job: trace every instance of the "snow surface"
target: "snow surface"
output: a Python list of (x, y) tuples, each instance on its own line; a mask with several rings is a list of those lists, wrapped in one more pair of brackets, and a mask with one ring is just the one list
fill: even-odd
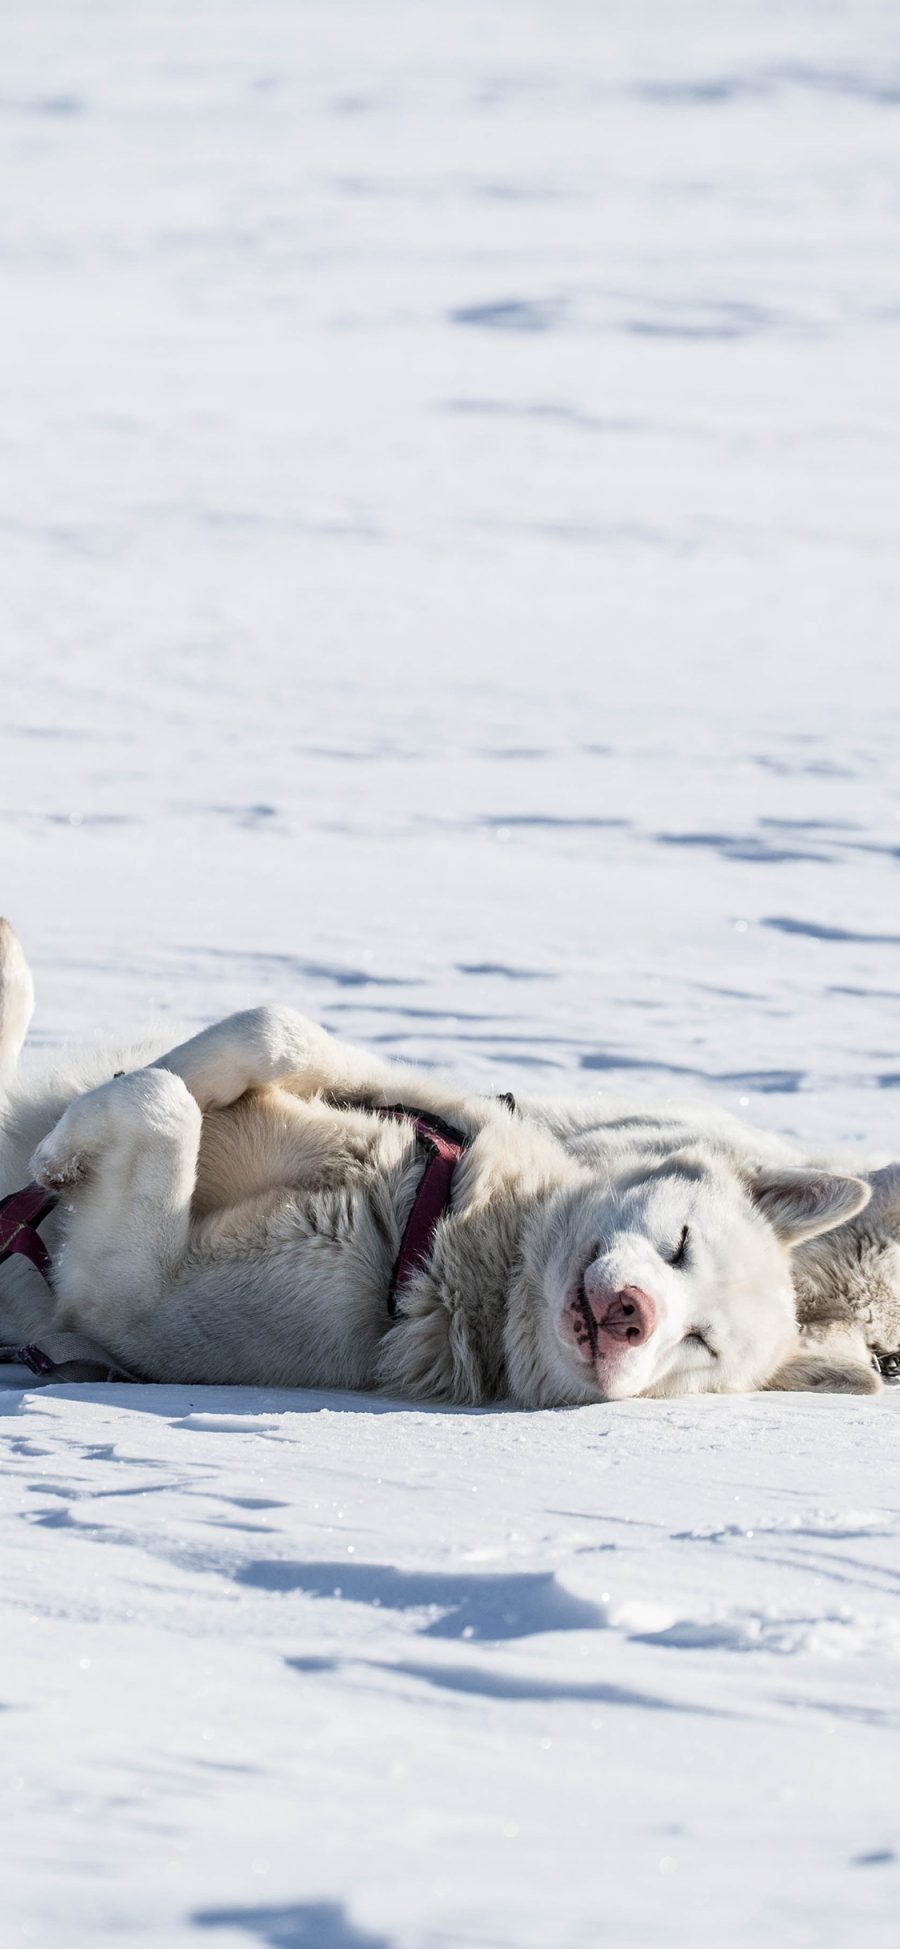
[[(821, 1150), (840, 1142), (896, 1153), (900, 1049), (898, 460), (900, 456), (900, 25), (893, 0), (423, 0), (7, 1), (0, 30), (0, 263), (2, 267), (0, 899), (29, 945), (39, 985), (36, 1045), (154, 1023), (199, 1022), (269, 996), (297, 1002), (345, 1035), (466, 1072), (483, 1088), (693, 1090)], [(801, 1398), (626, 1405), (553, 1415), (421, 1413), (336, 1396), (3, 1387), (3, 1944), (255, 1944), (323, 1949), (557, 1949), (894, 1944), (900, 1909), (897, 1389), (879, 1403)]]
[(3, 1838), (13, 1865), (9, 1941), (309, 1945), (322, 1949), (379, 1944), (593, 1949), (596, 1944), (894, 1944), (900, 1862), (897, 1796), (900, 1660), (896, 1391), (885, 1406), (804, 1397), (626, 1404), (550, 1414), (418, 1412), (342, 1397), (259, 1395), (233, 1390), (87, 1388), (8, 1396), (2, 1631), (5, 1765), (11, 1769)]

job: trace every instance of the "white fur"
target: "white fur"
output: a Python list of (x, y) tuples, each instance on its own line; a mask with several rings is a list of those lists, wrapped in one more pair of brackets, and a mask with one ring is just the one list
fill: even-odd
[(18, 938), (7, 920), (0, 916), (0, 1090), (12, 1080), (34, 1009), (34, 990), (30, 969)]
[[(717, 1142), (686, 1147), (631, 1130), (588, 1158), (572, 1135), (510, 1113), (509, 1108), (343, 1045), (290, 1009), (262, 1008), (229, 1018), (165, 1054), (145, 1050), (116, 1078), (117, 1055), (84, 1059), (40, 1083), (9, 1085), (3, 1107), (0, 1188), (10, 1189), (31, 1171), (61, 1195), (49, 1232), (54, 1257), (55, 1325), (88, 1332), (126, 1367), (158, 1380), (383, 1388), (412, 1397), (477, 1402), (509, 1396), (525, 1406), (782, 1385), (846, 1385), (846, 1360), (819, 1353), (815, 1378), (802, 1378), (788, 1249), (863, 1208), (869, 1188), (856, 1178), (730, 1156)], [(398, 1100), (437, 1111), (471, 1139), (427, 1265), (416, 1271), (392, 1326), (385, 1305), (390, 1273), (423, 1166), (413, 1129), (377, 1113)], [(640, 1288), (654, 1322), (641, 1345), (613, 1342), (587, 1348), (572, 1334), (586, 1294)], [(13, 1069), (24, 1014), (13, 1007), (6, 1069)], [(688, 1242), (677, 1265), (669, 1262), (686, 1227)]]
[[(872, 1169), (854, 1158), (832, 1156), (818, 1162), (828, 1172), (849, 1172), (869, 1180), (871, 1199), (824, 1233), (815, 1225), (806, 1238), (795, 1238), (791, 1266), (802, 1351), (791, 1373), (792, 1382), (805, 1387), (817, 1361), (818, 1385), (858, 1391), (879, 1387), (872, 1370), (872, 1353), (890, 1353), (900, 1345), (900, 1163)], [(667, 1099), (654, 1106), (603, 1095), (591, 1100), (582, 1098), (553, 1103), (531, 1098), (521, 1106), (549, 1129), (587, 1166), (615, 1168), (611, 1161), (637, 1147), (642, 1156), (664, 1158), (680, 1146), (702, 1145), (739, 1172), (754, 1175), (761, 1190), (767, 1168), (777, 1169), (776, 1188), (785, 1167), (800, 1168), (805, 1176), (811, 1166), (783, 1138), (747, 1126), (713, 1105), (688, 1099)], [(770, 1200), (769, 1218), (776, 1213)]]

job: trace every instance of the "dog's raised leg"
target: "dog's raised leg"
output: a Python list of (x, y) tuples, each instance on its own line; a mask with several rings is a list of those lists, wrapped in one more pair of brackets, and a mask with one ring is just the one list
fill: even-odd
[(202, 1120), (198, 1105), (178, 1076), (149, 1068), (123, 1076), (74, 1100), (31, 1160), (35, 1177), (60, 1195), (65, 1216), (65, 1239), (55, 1262), (56, 1325), (87, 1331), (129, 1365), (129, 1331), (150, 1315), (175, 1272), (186, 1247)]
[(21, 943), (9, 922), (0, 916), (0, 1089), (12, 1082), (34, 1008), (34, 987), (29, 967)]
[[(479, 1098), (442, 1079), (395, 1060), (387, 1061), (342, 1041), (292, 1009), (281, 1006), (264, 1006), (234, 1015), (209, 1028), (158, 1059), (158, 1066), (181, 1076), (203, 1112), (228, 1107), (248, 1090), (274, 1084), (302, 1098), (325, 1094), (336, 1106), (383, 1108), (400, 1103), (435, 1113), (474, 1135), (487, 1121), (510, 1112), (487, 1097)], [(539, 1149), (549, 1146), (557, 1163), (560, 1149), (553, 1137), (542, 1138), (535, 1130), (532, 1143)]]
[(158, 1059), (156, 1067), (181, 1077), (203, 1112), (228, 1107), (249, 1089), (279, 1083), (306, 1097), (322, 1090), (359, 1100), (388, 1098), (409, 1073), (336, 1039), (312, 1021), (287, 1007), (264, 1006), (238, 1013), (205, 1030)]

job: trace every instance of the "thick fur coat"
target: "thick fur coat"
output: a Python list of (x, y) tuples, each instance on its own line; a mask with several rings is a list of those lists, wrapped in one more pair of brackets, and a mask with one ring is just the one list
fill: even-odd
[[(167, 1053), (147, 1048), (83, 1056), (40, 1079), (17, 1070), (32, 1003), (31, 979), (20, 946), (8, 927), (0, 937), (0, 1193), (34, 1175), (61, 1195), (47, 1233), (54, 1259), (54, 1325), (90, 1334), (130, 1371), (157, 1380), (381, 1389), (408, 1398), (477, 1404), (506, 1397), (526, 1407), (762, 1386), (872, 1389), (878, 1383), (860, 1348), (824, 1344), (812, 1355), (798, 1331), (789, 1256), (863, 1212), (870, 1188), (855, 1175), (744, 1155), (713, 1132), (586, 1127), (564, 1108), (528, 1106), (531, 1115), (382, 1061), (339, 1042), (292, 1010), (264, 1008), (230, 1018)], [(413, 1127), (378, 1114), (401, 1100), (453, 1121), (469, 1142), (428, 1258), (403, 1289), (395, 1323), (385, 1305), (392, 1267), (424, 1165)], [(0, 1272), (4, 1335), (31, 1331), (36, 1274), (19, 1265)]]

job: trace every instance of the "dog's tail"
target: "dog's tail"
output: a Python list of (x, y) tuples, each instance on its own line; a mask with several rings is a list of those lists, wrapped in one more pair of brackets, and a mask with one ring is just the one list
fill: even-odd
[(0, 1089), (8, 1088), (14, 1079), (19, 1057), (34, 1010), (34, 985), (23, 947), (9, 921), (0, 916)]

